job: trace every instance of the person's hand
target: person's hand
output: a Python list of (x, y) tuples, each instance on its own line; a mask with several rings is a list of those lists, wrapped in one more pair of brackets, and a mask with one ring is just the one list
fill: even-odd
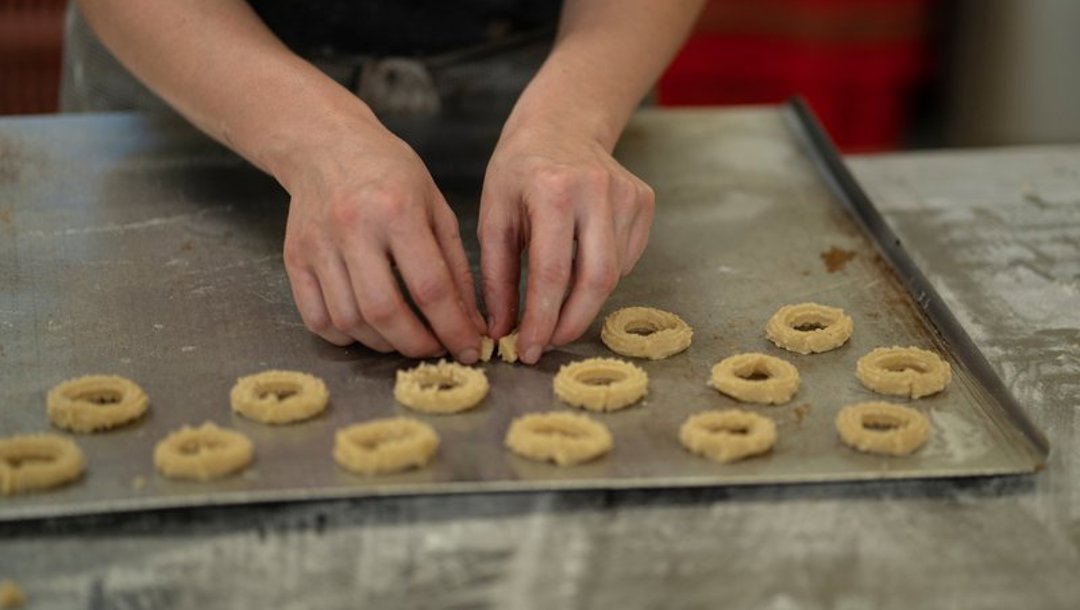
[(544, 349), (572, 342), (586, 330), (622, 276), (630, 272), (646, 246), (656, 200), (650, 187), (615, 161), (607, 149), (597, 141), (557, 129), (524, 127), (504, 132), (488, 165), (481, 201), (478, 234), (481, 246), (483, 295), (489, 314), (489, 330), (494, 338), (507, 334), (517, 322), (521, 251), (528, 250), (528, 275), (525, 309), (518, 336), (518, 349), (523, 363), (535, 364)]
[[(463, 364), (477, 361), (481, 335), (487, 330), (478, 310), (469, 265), (459, 233), (457, 220), (418, 156), (406, 144), (373, 120), (340, 132), (324, 134), (322, 145), (300, 152), (280, 179), (291, 195), (283, 256), (297, 307), (307, 327), (330, 342), (343, 346), (356, 341), (382, 353), (396, 351), (413, 358), (431, 357), (447, 350)], [(413, 301), (431, 326), (426, 326), (406, 303), (393, 270), (396, 266)]]

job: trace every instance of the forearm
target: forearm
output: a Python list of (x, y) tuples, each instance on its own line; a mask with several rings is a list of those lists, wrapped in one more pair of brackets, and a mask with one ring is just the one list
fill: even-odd
[(520, 98), (507, 124), (508, 129), (538, 122), (574, 125), (577, 129), (584, 129), (610, 151), (628, 119), (683, 42), (705, 0), (566, 0), (554, 47), (546, 62)]
[(256, 165), (282, 179), (305, 151), (316, 152), (326, 137), (335, 137), (350, 127), (375, 120), (373, 114), (356, 97), (285, 47), (242, 0), (191, 0), (180, 2), (168, 0), (80, 0), (81, 8), (103, 42), (128, 69), (199, 128), (230, 147)]

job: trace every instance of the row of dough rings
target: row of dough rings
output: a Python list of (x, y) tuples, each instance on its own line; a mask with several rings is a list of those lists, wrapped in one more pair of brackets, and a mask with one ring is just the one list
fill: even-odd
[(58, 435), (48, 434), (24, 435), (0, 438), (0, 495), (9, 495), (53, 488), (73, 481), (80, 477), (85, 469), (86, 461), (83, 452), (72, 440)]
[(584, 415), (562, 412), (547, 412), (549, 413), (528, 414), (513, 420), (505, 438), (505, 445), (513, 452), (528, 459), (539, 461), (551, 461), (560, 466), (569, 466), (593, 460), (611, 451), (613, 447), (613, 438), (606, 426)]
[(557, 398), (568, 404), (593, 411), (612, 411), (624, 408), (640, 400), (646, 395), (648, 387), (648, 377), (644, 370), (628, 362), (610, 358), (592, 358), (561, 366), (552, 383)]
[(882, 394), (918, 398), (942, 391), (951, 380), (951, 366), (934, 352), (912, 347), (890, 347), (888, 348), (876, 348), (858, 360), (856, 368), (856, 375), (866, 388)]
[(772, 419), (751, 412), (735, 409), (719, 411), (707, 411), (690, 416), (680, 428), (679, 439), (690, 452), (718, 462), (725, 463), (768, 452), (773, 446), (777, 438), (776, 427)]
[(397, 401), (410, 408), (424, 413), (449, 414), (461, 412), (475, 407), (489, 392), (489, 384), (484, 372), (479, 369), (467, 367), (457, 363), (440, 360), (437, 364), (422, 363), (413, 369), (397, 372), (394, 394)]
[(879, 454), (899, 456), (911, 454), (925, 443), (929, 435), (929, 422), (924, 415), (912, 408), (885, 402), (867, 402), (844, 407), (838, 413), (835, 423), (839, 435), (844, 443), (860, 451)]
[(155, 466), (160, 473), (168, 478), (204, 481), (224, 477), (246, 468), (252, 462), (254, 451), (253, 443), (240, 432), (219, 428), (209, 421), (198, 427), (184, 426), (168, 435), (156, 445), (153, 456)]
[(234, 411), (250, 419), (267, 424), (284, 424), (306, 420), (324, 411), (329, 400), (329, 392), (324, 382), (319, 378), (309, 374), (295, 371), (270, 370), (239, 378), (230, 392), (230, 403)]
[(814, 302), (782, 306), (766, 323), (766, 335), (768, 339), (781, 348), (804, 355), (829, 351), (842, 346), (851, 336), (854, 328), (852, 319), (842, 309), (820, 305)]
[(374, 420), (349, 426), (338, 430), (335, 436), (333, 455), (336, 462), (345, 469), (363, 475), (388, 474), (426, 465), (436, 453), (439, 445), (439, 437), (430, 425), (411, 418), (398, 417)]
[(46, 409), (49, 420), (57, 427), (79, 433), (88, 433), (125, 425), (141, 417), (147, 410), (148, 396), (135, 382), (123, 377), (110, 375), (88, 375), (64, 381), (51, 389), (46, 396)]
[(709, 385), (719, 391), (740, 401), (763, 404), (780, 404), (788, 402), (800, 387), (800, 377), (798, 371), (793, 365), (779, 358), (759, 353), (743, 353), (723, 359), (712, 368)]
[(601, 339), (608, 348), (620, 355), (654, 360), (666, 358), (685, 350), (691, 345), (693, 332), (687, 323), (678, 316), (672, 313), (648, 307), (626, 307), (618, 310), (608, 315), (603, 322), (601, 333)]

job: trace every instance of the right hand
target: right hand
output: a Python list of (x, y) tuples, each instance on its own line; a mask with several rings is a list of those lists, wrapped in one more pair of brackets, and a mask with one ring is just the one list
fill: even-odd
[[(481, 334), (488, 332), (476, 304), (474, 285), (455, 216), (416, 152), (373, 119), (346, 131), (326, 132), (317, 145), (293, 155), (288, 170), (277, 176), (291, 196), (284, 247), (284, 261), (298, 309), (307, 328), (336, 345), (347, 345), (357, 341), (378, 352), (397, 352), (412, 358), (429, 358), (447, 351), (465, 365), (478, 360)], [(431, 327), (427, 326), (410, 310), (392, 271), (396, 265), (411, 296)]]

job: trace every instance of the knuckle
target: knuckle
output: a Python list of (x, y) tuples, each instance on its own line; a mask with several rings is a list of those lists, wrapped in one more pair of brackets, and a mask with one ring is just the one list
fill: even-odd
[(350, 311), (348, 312), (341, 312), (331, 318), (335, 329), (348, 334), (353, 334), (364, 326), (363, 320), (359, 313), (360, 312)]
[(354, 227), (361, 223), (363, 219), (363, 208), (355, 198), (351, 197), (340, 197), (333, 200), (328, 207), (328, 217), (334, 227)]
[(538, 265), (534, 272), (539, 283), (549, 285), (556, 285), (560, 286), (565, 285), (569, 278), (571, 269), (569, 263), (549, 261)]
[(366, 300), (361, 306), (366, 319), (377, 327), (383, 327), (388, 325), (396, 318), (400, 311), (402, 306), (395, 299), (383, 298)]
[(332, 323), (328, 315), (323, 313), (313, 314), (301, 314), (307, 328), (312, 332), (319, 335), (323, 335), (332, 328)]
[(446, 299), (449, 295), (451, 291), (450, 286), (445, 282), (436, 277), (428, 277), (419, 279), (412, 288), (411, 292), (416, 304), (422, 308), (438, 303)]
[(407, 216), (410, 207), (410, 199), (405, 190), (397, 188), (391, 185), (385, 185), (373, 189), (366, 198), (367, 204), (371, 209), (371, 213), (377, 217), (390, 222), (399, 221)]
[(620, 272), (613, 262), (609, 262), (592, 273), (588, 274), (583, 278), (586, 289), (596, 293), (609, 294), (613, 292), (618, 283), (620, 276)]

